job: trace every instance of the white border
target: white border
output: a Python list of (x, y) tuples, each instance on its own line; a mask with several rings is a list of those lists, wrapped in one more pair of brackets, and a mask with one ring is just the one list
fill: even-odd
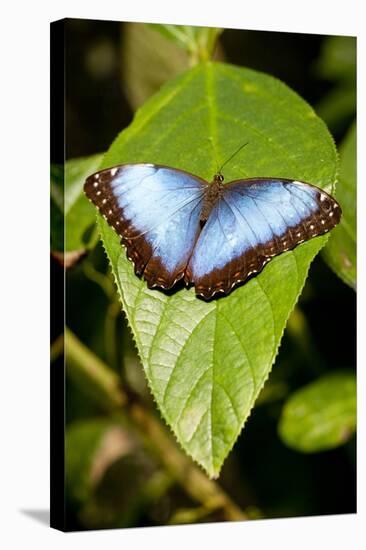
[[(49, 268), (48, 264), (49, 216), (49, 113), (49, 21), (67, 17), (196, 24), (249, 29), (312, 33), (358, 35), (359, 57), (359, 97), (365, 99), (365, 42), (363, 2), (350, 0), (346, 2), (304, 0), (300, 2), (289, 1), (217, 2), (138, 0), (128, 3), (118, 0), (66, 0), (55, 2), (13, 0), (2, 7), (1, 56), (1, 168), (1, 334), (1, 458), (0, 479), (1, 521), (0, 540), (3, 548), (20, 548), (30, 545), (40, 548), (79, 548), (81, 543), (91, 549), (103, 547), (118, 548), (129, 543), (135, 547), (162, 548), (199, 548), (203, 543), (213, 548), (231, 544), (251, 548), (330, 548), (361, 547), (361, 526), (365, 519), (365, 441), (364, 418), (365, 358), (363, 341), (360, 336), (359, 371), (359, 511), (357, 515), (285, 520), (268, 520), (237, 524), (233, 523), (185, 527), (120, 530), (78, 533), (65, 535), (50, 529), (20, 511), (29, 509), (44, 509), (48, 508), (49, 460), (49, 384), (48, 345), (49, 323)], [(359, 156), (359, 238), (363, 243), (366, 178), (364, 155)], [(360, 100), (358, 107), (359, 151), (365, 151), (365, 110)], [(364, 291), (360, 282), (358, 336), (365, 333), (364, 304)], [(359, 281), (364, 280), (365, 262), (360, 246), (359, 263)]]

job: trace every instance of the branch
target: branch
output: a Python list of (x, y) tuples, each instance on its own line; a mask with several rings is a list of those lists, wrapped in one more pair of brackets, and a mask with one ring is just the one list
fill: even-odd
[(65, 330), (65, 354), (67, 367), (66, 372), (75, 383), (96, 400), (98, 404), (108, 411), (118, 408), (125, 405), (127, 401), (127, 397), (122, 390), (119, 376), (102, 361), (88, 348), (67, 328)]

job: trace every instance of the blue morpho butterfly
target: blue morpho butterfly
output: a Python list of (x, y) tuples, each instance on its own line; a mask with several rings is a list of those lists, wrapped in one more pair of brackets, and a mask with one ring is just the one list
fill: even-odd
[(235, 180), (226, 185), (220, 168), (210, 184), (199, 177), (182, 170), (162, 165), (139, 163), (121, 165), (100, 171), (87, 178), (84, 189), (87, 196), (98, 208), (107, 221), (122, 238), (122, 243), (127, 249), (127, 257), (134, 263), (136, 275), (144, 277), (149, 288), (171, 289), (182, 278), (186, 284), (193, 284), (197, 295), (207, 300), (219, 293), (227, 294), (236, 286), (259, 272), (271, 258), (298, 245), (304, 241), (327, 232), (340, 221), (341, 211), (339, 204), (326, 192), (310, 184), (283, 178), (265, 177)]

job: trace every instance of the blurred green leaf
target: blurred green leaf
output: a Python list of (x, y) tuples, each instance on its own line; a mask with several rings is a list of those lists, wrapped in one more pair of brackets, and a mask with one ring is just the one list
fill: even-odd
[(327, 40), (323, 41), (321, 53), (315, 67), (318, 74), (324, 78), (331, 80), (349, 80), (354, 81), (356, 73), (356, 38), (347, 36), (330, 36)]
[(66, 484), (66, 499), (76, 512), (81, 523), (88, 528), (128, 527), (135, 524), (139, 515), (146, 512), (149, 507), (163, 496), (173, 483), (171, 476), (157, 469), (155, 462), (145, 451), (138, 436), (128, 426), (128, 422), (121, 416), (111, 418), (95, 418), (76, 421), (69, 425), (66, 432)]
[(64, 171), (62, 165), (51, 165), (50, 184), (51, 206), (51, 251), (63, 251), (64, 245), (64, 184), (63, 186), (64, 178)]
[[(326, 241), (326, 237), (318, 237), (272, 260), (261, 273), (227, 297), (207, 303), (196, 298), (193, 289), (184, 289), (169, 296), (161, 292), (148, 290), (145, 283), (136, 277), (116, 234), (103, 219), (99, 217), (101, 234), (151, 390), (166, 421), (170, 425), (183, 448), (212, 476), (217, 476), (224, 460), (239, 434), (269, 373), (276, 356), (285, 325), (303, 287), (311, 261)], [(168, 84), (139, 110), (129, 128), (120, 134), (105, 156), (103, 168), (126, 162), (148, 162), (164, 164), (184, 169), (210, 180), (215, 172), (216, 164), (209, 139), (213, 141), (221, 163), (245, 140), (251, 144), (228, 165), (225, 174), (227, 180), (243, 177), (271, 175), (309, 181), (331, 192), (335, 179), (337, 159), (333, 141), (324, 124), (301, 98), (279, 81), (267, 75), (223, 64), (207, 63), (196, 67)]]
[(324, 120), (330, 128), (337, 130), (345, 120), (354, 118), (356, 106), (356, 89), (354, 85), (344, 84), (335, 86), (317, 105), (316, 110), (317, 114)]
[(215, 509), (214, 507), (213, 509), (203, 506), (199, 507), (191, 508), (183, 508), (176, 510), (169, 521), (169, 525), (190, 524), (198, 523), (204, 521), (209, 523), (209, 517)]
[(321, 77), (334, 82), (334, 86), (321, 100), (316, 107), (316, 112), (327, 124), (331, 128), (334, 133), (343, 128), (345, 122), (349, 125), (349, 119), (354, 118), (356, 110), (356, 37), (334, 36), (324, 40), (320, 56), (315, 65), (315, 72)]
[(329, 265), (340, 278), (347, 284), (355, 289), (357, 273), (356, 266), (356, 170), (356, 123), (354, 123), (350, 129), (340, 148), (340, 167), (339, 180), (337, 186), (336, 196), (342, 208), (342, 218), (340, 224), (335, 228), (330, 237), (326, 246), (322, 252), (325, 259)]
[(65, 164), (65, 172), (61, 166), (51, 166), (51, 251), (68, 266), (83, 253), (94, 246), (96, 242), (96, 235), (93, 231), (95, 218), (95, 211), (83, 192), (83, 186), (86, 176), (97, 170), (104, 155), (99, 154), (88, 157), (68, 160)]
[(124, 23), (121, 67), (124, 90), (131, 106), (134, 110), (141, 105), (154, 93), (160, 88), (163, 83), (187, 69), (189, 65), (189, 58), (187, 52), (174, 43), (168, 42), (164, 36), (154, 30), (154, 26), (137, 23)]
[(295, 392), (284, 405), (279, 425), (279, 435), (286, 445), (298, 451), (308, 453), (321, 451), (333, 448), (343, 444), (353, 435), (356, 425), (356, 380), (354, 374), (346, 371), (340, 371), (323, 377)]
[(65, 250), (70, 251), (82, 249), (88, 249), (95, 244), (95, 239), (88, 231), (95, 218), (95, 211), (83, 192), (83, 186), (88, 175), (98, 170), (102, 160), (103, 154), (97, 154), (92, 156), (70, 160), (66, 162), (65, 167)]
[(135, 443), (128, 432), (116, 421), (101, 418), (84, 420), (75, 422), (67, 428), (65, 441), (66, 457), (66, 493), (68, 499), (79, 505), (88, 500), (110, 465), (122, 456), (133, 452)]
[(154, 24), (148, 24), (149, 27), (155, 30), (184, 50), (188, 52), (190, 60), (190, 64), (194, 65), (200, 62), (209, 60), (213, 55), (217, 39), (224, 30), (219, 28), (201, 27), (178, 25)]
[(78, 516), (86, 528), (102, 529), (134, 526), (139, 523), (141, 516), (146, 518), (149, 508), (155, 506), (155, 501), (162, 497), (172, 483), (169, 477), (158, 471), (151, 459), (142, 449), (136, 449), (134, 453), (127, 454), (114, 461), (105, 472), (94, 492), (79, 512)]

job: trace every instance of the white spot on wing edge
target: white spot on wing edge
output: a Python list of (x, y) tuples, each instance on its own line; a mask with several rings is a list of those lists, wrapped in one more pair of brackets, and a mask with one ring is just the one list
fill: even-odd
[(118, 168), (112, 168), (110, 171), (110, 173), (112, 177), (115, 176), (116, 172), (117, 174)]

